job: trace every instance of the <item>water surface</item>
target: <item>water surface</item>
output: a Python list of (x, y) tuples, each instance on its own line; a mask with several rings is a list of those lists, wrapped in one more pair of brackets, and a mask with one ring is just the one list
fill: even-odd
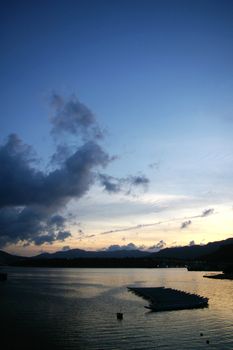
[[(226, 349), (233, 350), (233, 281), (208, 279), (203, 278), (203, 272), (189, 272), (184, 269), (102, 269), (22, 268), (8, 268), (8, 281), (0, 284), (0, 308), (1, 342), (3, 350), (23, 348), (30, 349), (79, 349), (172, 349), (176, 350), (185, 349)], [(144, 307), (146, 301), (127, 291), (127, 286), (164, 286), (199, 294), (209, 298), (209, 308), (204, 309), (163, 312), (148, 312)], [(115, 314), (121, 310), (124, 314), (124, 321), (118, 321)]]

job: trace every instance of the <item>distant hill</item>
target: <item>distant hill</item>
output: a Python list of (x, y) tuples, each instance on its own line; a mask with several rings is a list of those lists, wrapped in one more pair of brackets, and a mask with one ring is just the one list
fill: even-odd
[(228, 244), (230, 245), (224, 245), (222, 246), (214, 252), (210, 254), (203, 256), (202, 259), (209, 262), (220, 262), (229, 263), (233, 263), (233, 244)]
[(34, 259), (67, 259), (88, 258), (137, 258), (150, 256), (150, 254), (151, 253), (138, 250), (127, 250), (105, 251), (87, 251), (79, 249), (69, 249), (71, 250), (64, 251), (60, 251), (53, 253), (44, 253), (34, 257)]
[[(102, 264), (108, 267), (110, 260), (122, 259), (123, 260), (132, 259), (131, 265), (136, 264), (136, 260), (141, 260), (139, 266), (144, 258), (148, 261), (144, 263), (148, 266), (154, 261), (161, 262), (168, 259), (179, 264), (179, 261), (184, 264), (188, 260), (198, 260), (210, 262), (232, 262), (233, 250), (233, 237), (222, 241), (211, 242), (205, 245), (197, 245), (171, 248), (167, 248), (155, 253), (151, 253), (144, 251), (136, 250), (92, 251), (88, 251), (80, 249), (72, 249), (64, 251), (60, 251), (53, 253), (45, 253), (29, 258), (22, 257), (9, 254), (3, 251), (0, 251), (0, 265), (14, 265), (35, 266), (39, 264), (43, 264), (40, 266), (46, 266), (46, 260), (50, 264), (56, 265), (56, 261), (59, 261), (59, 266), (63, 264), (67, 264), (72, 266), (71, 259), (75, 267), (77, 265), (74, 261), (79, 259), (84, 261), (79, 263), (80, 267), (83, 264), (89, 266), (88, 260), (94, 260), (90, 262), (93, 266), (93, 262), (102, 259), (101, 265)], [(125, 261), (124, 265), (127, 266), (128, 262)], [(112, 262), (113, 265), (117, 263), (116, 262)]]
[(126, 250), (104, 251), (87, 251), (79, 249), (72, 249), (65, 251), (60, 251), (53, 253), (44, 253), (34, 257), (34, 259), (66, 259), (89, 258), (138, 258), (149, 257), (159, 259), (165, 259), (169, 258), (174, 259), (191, 260), (200, 258), (216, 252), (221, 246), (225, 246), (233, 244), (233, 237), (222, 241), (211, 242), (205, 245), (197, 245), (180, 247), (168, 248), (163, 249), (155, 253), (151, 253), (143, 251), (137, 250)]
[(168, 248), (163, 249), (156, 253), (153, 253), (152, 256), (158, 258), (166, 258), (179, 259), (188, 260), (199, 259), (215, 252), (222, 246), (226, 246), (232, 244), (233, 244), (233, 238), (228, 238), (230, 239), (223, 240), (221, 241), (211, 242), (205, 245), (197, 245), (180, 247)]
[(0, 265), (8, 265), (17, 261), (24, 259), (26, 259), (26, 258), (18, 256), (12, 255), (1, 250), (0, 251)]

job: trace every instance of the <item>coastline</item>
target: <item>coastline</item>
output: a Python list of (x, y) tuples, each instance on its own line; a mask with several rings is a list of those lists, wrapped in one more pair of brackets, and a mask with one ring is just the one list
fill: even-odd
[(210, 275), (205, 275), (202, 277), (208, 278), (226, 280), (233, 280), (233, 273), (220, 273), (222, 274)]

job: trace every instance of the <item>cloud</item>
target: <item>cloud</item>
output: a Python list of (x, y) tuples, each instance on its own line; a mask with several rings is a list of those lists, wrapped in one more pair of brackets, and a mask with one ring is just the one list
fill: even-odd
[(28, 147), (15, 135), (10, 135), (6, 143), (0, 147), (0, 207), (11, 206), (39, 205), (48, 206), (56, 206), (61, 204), (73, 197), (81, 197), (89, 188), (94, 181), (96, 175), (92, 170), (99, 166), (104, 167), (112, 160), (97, 143), (91, 141), (84, 144), (80, 147), (69, 157), (65, 161), (61, 166), (47, 174), (32, 167), (31, 160), (28, 155)]
[(32, 242), (36, 245), (38, 245), (38, 246), (46, 243), (47, 244), (52, 244), (56, 239), (56, 237), (52, 234), (43, 234), (45, 235), (41, 235), (34, 237)]
[(71, 236), (71, 233), (68, 231), (59, 231), (57, 234), (56, 239), (60, 241), (63, 241), (67, 238)]
[(54, 135), (59, 136), (64, 133), (66, 133), (74, 135), (79, 136), (83, 139), (99, 139), (103, 138), (103, 132), (97, 123), (95, 116), (89, 108), (78, 100), (74, 95), (70, 99), (66, 100), (58, 94), (54, 93), (51, 97), (51, 105), (53, 108), (55, 113), (51, 119), (52, 127), (51, 133)]
[(164, 224), (165, 223), (174, 222), (172, 221), (176, 221), (179, 219), (167, 219), (169, 220), (160, 221), (152, 223), (146, 224), (140, 224), (133, 226), (126, 227), (112, 230), (106, 231), (99, 233), (99, 235), (104, 235), (113, 233), (122, 232), (130, 231), (144, 228), (149, 227), (151, 227)]
[(160, 240), (157, 244), (154, 245), (149, 247), (148, 250), (153, 251), (158, 251), (165, 248), (166, 246), (166, 242), (164, 240)]
[(212, 208), (204, 210), (203, 211), (201, 215), (201, 217), (205, 217), (213, 214), (214, 213), (214, 209)]
[(66, 219), (62, 216), (57, 214), (58, 215), (52, 215), (54, 216), (50, 217), (49, 222), (49, 224), (53, 225), (57, 228), (64, 228)]
[(112, 245), (105, 249), (107, 251), (112, 251), (127, 250), (136, 250), (140, 248), (133, 243), (130, 243), (126, 245)]
[(192, 221), (190, 220), (186, 221), (185, 221), (181, 224), (180, 228), (182, 229), (185, 229), (192, 224)]
[(104, 188), (106, 192), (111, 193), (117, 193), (121, 191), (121, 180), (116, 178), (115, 177), (104, 174), (99, 174), (98, 177), (99, 181)]
[[(25, 143), (15, 134), (9, 135), (6, 141), (0, 145), (0, 246), (2, 247), (8, 244), (20, 242), (24, 245), (33, 243), (37, 245), (50, 244), (56, 241), (63, 241), (72, 235), (67, 228), (67, 219), (61, 213), (71, 199), (80, 199), (91, 187), (98, 180), (108, 192), (117, 192), (122, 186), (127, 184), (129, 188), (134, 187), (144, 187), (148, 185), (149, 181), (144, 175), (130, 176), (118, 179), (99, 172), (117, 157), (109, 155), (98, 142), (103, 136), (102, 130), (99, 126), (93, 113), (73, 95), (68, 101), (56, 93), (51, 98), (51, 104), (55, 112), (51, 119), (52, 127), (51, 133), (59, 139), (55, 152), (51, 157), (52, 170), (46, 171), (39, 168), (39, 163), (33, 148)], [(72, 149), (59, 138), (65, 134), (73, 135), (78, 142), (73, 143)], [(94, 237), (94, 235), (87, 236), (83, 233), (79, 232), (80, 237)]]
[(85, 238), (92, 238), (96, 236), (95, 234), (91, 234), (89, 235), (85, 235)]
[(146, 189), (149, 184), (150, 180), (144, 175), (130, 176), (122, 178), (118, 178), (104, 174), (100, 173), (99, 174), (98, 178), (100, 183), (103, 187), (105, 191), (111, 194), (111, 193), (115, 193), (124, 192), (128, 194), (132, 192), (133, 188), (137, 188), (140, 187), (146, 190)]
[(140, 250), (148, 252), (156, 252), (166, 247), (166, 243), (164, 240), (160, 240), (157, 244), (153, 245), (154, 246), (147, 247), (144, 245), (137, 245), (131, 242), (125, 245), (119, 245), (117, 244), (111, 245), (107, 248), (104, 250), (108, 251), (112, 251), (127, 250)]
[[(62, 241), (70, 235), (68, 231), (64, 231), (65, 218), (56, 213), (65, 206), (70, 199), (82, 197), (89, 189), (96, 179), (96, 169), (99, 167), (104, 167), (111, 161), (111, 157), (94, 141), (89, 141), (78, 147), (72, 155), (65, 159), (65, 161), (52, 171), (47, 173), (37, 169), (35, 161), (31, 147), (23, 143), (17, 135), (11, 134), (4, 144), (0, 146), (0, 245), (2, 246), (8, 243), (14, 243), (27, 240), (38, 245), (45, 243), (51, 243), (58, 239)], [(59, 227), (60, 231), (56, 231)]]
[(185, 220), (181, 225), (180, 228), (183, 229), (187, 228), (188, 226), (192, 224), (191, 218), (193, 220), (205, 217), (209, 215), (214, 214), (214, 209), (207, 209), (203, 211), (202, 214), (186, 217), (186, 216), (181, 218), (177, 217), (166, 220), (147, 224), (145, 223), (132, 226), (124, 227), (112, 230), (106, 231), (99, 233), (101, 235), (110, 234), (119, 232), (123, 232), (140, 229), (164, 224), (169, 223)]
[(138, 186), (147, 186), (149, 183), (150, 182), (148, 178), (144, 175), (140, 175), (138, 176), (130, 176), (125, 180), (128, 181), (131, 185)]
[(68, 145), (64, 144), (58, 144), (57, 147), (56, 152), (52, 155), (51, 160), (51, 164), (56, 166), (57, 164), (60, 165), (65, 162), (66, 159), (71, 156), (72, 152), (71, 153), (71, 149)]
[(150, 163), (149, 166), (148, 164), (149, 168), (158, 170), (160, 166), (160, 163), (158, 162), (152, 162), (154, 163)]
[(49, 212), (40, 207), (27, 207), (23, 208), (15, 207), (8, 207), (0, 209), (0, 247), (10, 243), (17, 243), (21, 241), (25, 243), (23, 244), (32, 243), (39, 245), (46, 243), (51, 244), (55, 241), (63, 241), (72, 234), (68, 231), (62, 231), (65, 224), (65, 218), (59, 215), (54, 216)]

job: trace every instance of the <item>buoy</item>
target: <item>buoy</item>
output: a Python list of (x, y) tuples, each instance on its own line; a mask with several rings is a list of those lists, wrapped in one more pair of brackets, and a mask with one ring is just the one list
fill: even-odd
[(206, 343), (209, 344), (210, 343), (209, 340), (206, 340)]
[(123, 313), (119, 312), (115, 315), (117, 315), (117, 319), (120, 320), (124, 319), (123, 318)]
[(203, 333), (200, 333), (200, 336), (203, 336)]

